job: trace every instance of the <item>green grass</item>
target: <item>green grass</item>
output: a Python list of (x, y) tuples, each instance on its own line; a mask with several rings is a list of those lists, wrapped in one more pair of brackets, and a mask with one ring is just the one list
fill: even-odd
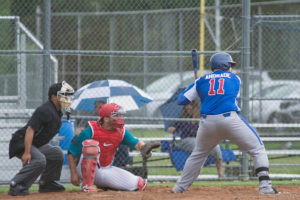
[(171, 134), (169, 133), (164, 131), (160, 131), (146, 130), (132, 130), (130, 131), (135, 137), (139, 138), (148, 137), (148, 138), (155, 137), (166, 137), (164, 136)]
[[(65, 185), (67, 191), (71, 191), (78, 190), (79, 192), (80, 188), (81, 187), (70, 185)], [(6, 193), (8, 192), (9, 188), (8, 186), (0, 186), (0, 193)], [(29, 191), (32, 192), (37, 192), (38, 190), (38, 186), (36, 185), (32, 185), (34, 186), (30, 187)]]
[[(192, 184), (192, 186), (256, 186), (258, 185), (258, 181), (254, 180), (255, 181), (197, 181)], [(289, 180), (285, 181), (272, 181), (272, 182), (274, 186), (279, 185), (300, 185), (300, 180), (294, 181)], [(174, 186), (175, 182), (162, 182), (160, 183), (150, 183), (149, 182), (148, 187), (155, 186)], [(79, 191), (80, 189), (80, 187), (69, 185), (65, 185), (67, 191)], [(9, 187), (7, 186), (0, 186), (0, 193), (7, 193), (9, 189)], [(38, 187), (39, 186), (35, 185), (30, 188), (30, 192), (36, 192), (38, 191)]]
[[(285, 142), (264, 142), (265, 147), (267, 150), (278, 149), (283, 149), (283, 144), (284, 146)], [(300, 142), (292, 142), (292, 148), (290, 149), (300, 149)], [(228, 146), (228, 148), (233, 150), (237, 150), (239, 149), (238, 146), (232, 143), (229, 143)], [(221, 144), (223, 145), (224, 148), (225, 146), (225, 144)]]
[[(300, 156), (291, 156), (289, 157), (285, 155), (269, 155), (269, 160), (270, 164), (296, 164), (300, 163)], [(144, 137), (161, 137), (170, 136), (170, 133), (164, 131), (142, 130), (132, 130), (133, 135), (139, 138)], [(177, 171), (173, 168), (165, 168), (153, 169), (149, 168), (148, 175), (177, 175), (181, 173)], [(295, 174), (299, 174), (300, 171), (298, 167), (270, 167), (270, 173), (280, 173)], [(265, 142), (265, 148), (268, 150), (281, 149), (285, 142)], [(165, 160), (149, 162), (148, 164), (155, 165), (172, 165), (170, 158)], [(201, 174), (217, 174), (215, 167), (209, 168), (206, 167), (202, 169)], [(232, 150), (239, 150), (238, 146), (232, 143), (221, 143), (224, 148), (228, 148)], [(292, 142), (292, 149), (300, 149), (300, 142)], [(134, 157), (134, 162), (143, 160), (139, 157)], [(239, 162), (230, 162), (230, 165), (239, 165)], [(249, 164), (253, 164), (252, 158), (249, 155)], [(158, 157), (154, 157), (149, 160), (153, 159), (160, 158)], [(159, 149), (154, 151), (161, 151)], [(222, 165), (225, 166), (225, 163)]]
[[(148, 174), (151, 175), (178, 175), (178, 176), (180, 175), (182, 171), (178, 171), (174, 168), (164, 168), (154, 169), (148, 168)], [(202, 167), (201, 174), (212, 175), (216, 175), (217, 173), (217, 171), (215, 167), (204, 167), (203, 169)]]
[[(193, 184), (195, 186), (202, 186), (200, 185), (209, 186), (225, 186), (248, 185), (253, 185), (255, 186), (259, 183), (256, 181), (200, 181)], [(269, 158), (270, 164), (279, 164), (277, 163), (286, 164), (296, 164), (300, 163), (300, 156), (295, 156), (282, 158), (278, 158), (278, 155), (270, 155)], [(182, 171), (178, 171), (174, 168), (148, 168), (148, 175), (180, 175)], [(135, 136), (139, 138), (144, 137), (164, 137), (170, 134), (164, 131), (149, 131), (135, 130), (131, 132)], [(270, 167), (270, 173), (274, 173), (299, 174), (300, 172), (299, 167)], [(274, 185), (300, 185), (300, 180), (293, 181), (289, 180), (283, 180), (281, 181), (272, 181)], [(265, 142), (266, 149), (281, 149), (283, 142)], [(147, 165), (172, 165), (170, 158), (165, 160), (155, 161), (150, 161)], [(217, 174), (216, 167), (204, 167), (201, 172), (201, 174)], [(163, 185), (164, 186), (173, 186), (175, 182), (163, 182), (161, 183), (149, 183), (149, 186)], [(81, 188), (70, 185), (66, 185), (66, 188), (68, 191), (73, 190), (79, 190)], [(0, 193), (4, 193), (8, 192), (8, 186), (0, 186)], [(300, 149), (300, 142), (293, 142), (292, 149)], [(233, 150), (237, 150), (238, 146), (229, 142), (228, 147)], [(30, 192), (38, 191), (38, 186), (35, 185), (30, 188)], [(138, 162), (142, 161), (142, 157), (134, 157), (134, 162)], [(237, 161), (235, 162), (230, 162), (230, 165), (237, 165), (241, 164)], [(249, 155), (249, 164), (253, 164), (251, 157)], [(162, 157), (153, 157), (149, 159), (153, 159), (164, 158)], [(223, 163), (223, 172), (225, 169), (226, 163)], [(223, 147), (225, 148), (226, 144), (222, 143)], [(159, 149), (154, 151), (161, 151)]]
[[(156, 137), (170, 137), (171, 135), (171, 134), (165, 131), (151, 130), (132, 130), (131, 132), (135, 137), (139, 138), (143, 138), (143, 137), (147, 138)], [(273, 149), (282, 149), (282, 146), (286, 143), (284, 142), (264, 142), (265, 146), (265, 148), (270, 150)], [(292, 142), (292, 149), (300, 149), (300, 142)], [(239, 149), (238, 146), (232, 143), (228, 143), (228, 147), (233, 150), (237, 150)], [(226, 145), (227, 144), (223, 143), (223, 147), (226, 147)]]
[[(252, 180), (254, 181), (197, 181), (192, 184), (192, 186), (256, 186), (258, 185), (258, 181), (256, 180)], [(300, 185), (300, 180), (294, 181), (289, 180), (285, 181), (272, 181), (273, 186), (278, 185)], [(149, 183), (149, 186), (172, 186), (176, 183), (174, 182), (164, 182), (160, 183)]]

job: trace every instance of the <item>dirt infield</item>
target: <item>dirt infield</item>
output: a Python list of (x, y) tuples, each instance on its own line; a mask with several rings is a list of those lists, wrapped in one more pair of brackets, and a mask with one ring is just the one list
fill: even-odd
[(225, 200), (229, 199), (240, 200), (247, 200), (258, 199), (262, 200), (267, 199), (286, 200), (293, 199), (300, 199), (300, 186), (277, 186), (277, 188), (281, 193), (277, 195), (259, 195), (257, 187), (251, 186), (195, 186), (191, 187), (188, 191), (183, 194), (176, 194), (170, 193), (171, 187), (165, 186), (154, 186), (147, 188), (147, 191), (141, 192), (108, 191), (99, 190), (97, 193), (84, 193), (77, 191), (70, 191), (58, 193), (49, 193), (45, 194), (37, 193), (32, 193), (29, 195), (21, 197), (13, 197), (6, 194), (0, 194), (0, 199), (11, 200), (13, 199), (32, 200), (97, 200), (101, 199), (106, 200), (171, 200), (175, 199), (186, 200), (199, 200), (203, 199), (208, 200), (224, 199)]

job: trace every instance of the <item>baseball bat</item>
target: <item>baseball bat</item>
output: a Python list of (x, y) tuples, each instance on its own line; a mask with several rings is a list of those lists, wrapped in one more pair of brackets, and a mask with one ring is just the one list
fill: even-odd
[(194, 73), (195, 81), (198, 77), (198, 68), (199, 70), (198, 65), (198, 54), (196, 49), (192, 49), (191, 52), (192, 56), (192, 60), (194, 71)]

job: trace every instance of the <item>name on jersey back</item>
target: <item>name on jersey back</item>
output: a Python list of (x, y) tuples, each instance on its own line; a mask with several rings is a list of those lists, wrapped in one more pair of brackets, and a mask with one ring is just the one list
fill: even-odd
[(228, 77), (226, 78), (231, 78), (229, 73), (222, 73), (220, 74), (207, 74), (205, 77), (205, 79), (219, 78)]

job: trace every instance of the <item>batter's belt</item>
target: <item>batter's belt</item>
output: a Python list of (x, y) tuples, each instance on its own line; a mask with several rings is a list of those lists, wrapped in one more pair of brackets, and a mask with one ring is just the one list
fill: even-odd
[(230, 117), (232, 113), (239, 113), (236, 111), (232, 111), (224, 113), (217, 115), (213, 115), (201, 114), (200, 117), (201, 118), (205, 119), (210, 116), (218, 116), (222, 115), (224, 117)]

